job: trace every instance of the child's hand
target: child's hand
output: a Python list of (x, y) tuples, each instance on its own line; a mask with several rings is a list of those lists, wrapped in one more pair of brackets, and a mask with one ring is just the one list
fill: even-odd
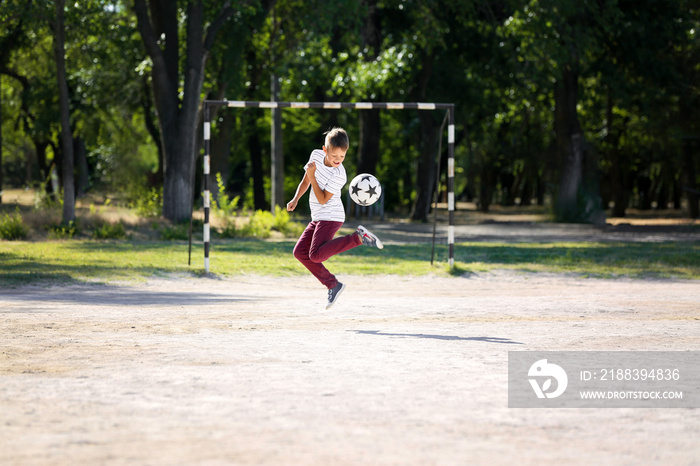
[(315, 162), (311, 161), (305, 167), (307, 174), (311, 175), (309, 176), (314, 176), (316, 170), (316, 166)]
[(296, 198), (287, 203), (287, 211), (292, 211), (296, 208), (298, 201)]

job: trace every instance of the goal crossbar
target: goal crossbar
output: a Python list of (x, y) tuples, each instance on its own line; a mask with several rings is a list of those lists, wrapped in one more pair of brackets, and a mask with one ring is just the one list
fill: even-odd
[(354, 109), (361, 110), (376, 109), (399, 110), (434, 110), (443, 109), (448, 111), (448, 150), (447, 179), (448, 213), (448, 260), (450, 269), (454, 268), (454, 212), (455, 208), (454, 185), (454, 145), (455, 137), (454, 114), (454, 104), (450, 103), (362, 102), (301, 102), (204, 100), (203, 105), (203, 130), (204, 146), (203, 169), (203, 187), (204, 223), (203, 237), (205, 273), (209, 273), (210, 264), (209, 260), (210, 248), (210, 225), (209, 220), (211, 195), (209, 190), (211, 125), (210, 114), (211, 108), (216, 107), (251, 108), (278, 109), (286, 108), (307, 109)]
[(306, 109), (310, 108), (323, 109), (394, 109), (398, 110), (405, 109), (430, 110), (441, 109), (449, 109), (454, 107), (454, 104), (438, 103), (415, 103), (393, 102), (293, 102), (271, 101), (240, 101), (218, 100), (207, 100), (204, 105), (215, 106), (223, 106), (239, 108), (265, 108), (269, 109), (282, 108), (293, 108)]

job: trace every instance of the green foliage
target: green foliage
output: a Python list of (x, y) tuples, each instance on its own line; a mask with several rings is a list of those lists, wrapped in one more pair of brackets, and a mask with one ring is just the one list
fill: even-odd
[(57, 195), (47, 193), (43, 187), (39, 187), (41, 188), (35, 190), (34, 199), (34, 208), (37, 210), (46, 210), (61, 209), (63, 205), (63, 198), (61, 190)]
[(166, 225), (159, 228), (159, 235), (162, 240), (171, 241), (183, 241), (189, 239), (189, 223), (182, 223), (180, 224)]
[(9, 240), (21, 240), (26, 239), (29, 229), (24, 223), (19, 211), (18, 207), (14, 214), (5, 213), (0, 218), (0, 239)]
[(272, 228), (288, 237), (298, 237), (304, 231), (304, 226), (292, 221), (289, 212), (279, 206), (275, 206), (275, 211)]
[(226, 192), (221, 174), (217, 172), (216, 177), (218, 193), (217, 199), (211, 201), (212, 213), (223, 219), (223, 226), (219, 230), (219, 236), (224, 238), (247, 237), (263, 239), (270, 237), (273, 229), (280, 232), (286, 236), (298, 236), (304, 228), (292, 221), (289, 214), (290, 213), (276, 205), (274, 215), (268, 211), (256, 210), (239, 229), (236, 225), (236, 219), (240, 216), (238, 211), (240, 196), (235, 196), (232, 200)]
[(249, 219), (241, 229), (239, 233), (240, 236), (262, 239), (270, 238), (272, 228), (275, 222), (274, 216), (269, 211), (257, 210)]
[(149, 189), (144, 186), (141, 186), (131, 193), (131, 198), (128, 205), (135, 210), (139, 215), (147, 217), (157, 217), (161, 215), (163, 203), (163, 189), (154, 187)]
[(276, 206), (274, 216), (270, 211), (256, 210), (239, 229), (236, 225), (236, 223), (233, 219), (225, 223), (223, 228), (219, 229), (219, 236), (223, 238), (235, 238), (239, 237), (265, 239), (270, 238), (272, 230), (278, 231), (286, 237), (298, 237), (305, 227), (293, 221), (286, 210)]
[(224, 225), (218, 232), (220, 237), (225, 238), (234, 238), (238, 235), (238, 231), (236, 227), (235, 221), (227, 221)]
[(122, 239), (126, 237), (126, 231), (122, 223), (116, 223), (114, 224), (106, 222), (94, 229), (92, 235), (93, 239)]
[(235, 196), (232, 200), (226, 192), (221, 173), (217, 172), (216, 177), (218, 193), (217, 198), (211, 201), (211, 206), (212, 214), (216, 215), (222, 218), (224, 224), (219, 233), (221, 237), (228, 238), (233, 238), (237, 235), (236, 222), (237, 212), (240, 196)]
[(241, 196), (230, 197), (226, 192), (221, 173), (217, 171), (216, 178), (218, 192), (217, 199), (211, 201), (211, 208), (213, 213), (226, 217), (231, 217), (237, 215), (238, 204)]
[(92, 202), (89, 206), (89, 210), (91, 214), (102, 213), (104, 213), (106, 209), (110, 206), (111, 202), (111, 199), (107, 198), (103, 204), (102, 206), (97, 206), (93, 203)]
[[(666, 0), (596, 2), (589, 0), (537, 0), (495, 2), (460, 0), (411, 1), (386, 0), (369, 4), (359, 0), (324, 2), (281, 0), (274, 2), (231, 3), (235, 11), (216, 36), (206, 67), (202, 95), (212, 95), (224, 88), (228, 99), (269, 100), (270, 73), (279, 76), (281, 101), (406, 101), (455, 102), (457, 198), (477, 201), (486, 208), (492, 202), (510, 205), (518, 198), (550, 198), (559, 184), (561, 155), (554, 154), (555, 91), (565, 68), (575, 68), (579, 80), (576, 108), (586, 143), (599, 155), (603, 204), (607, 206), (613, 186), (625, 192), (619, 203), (648, 209), (652, 200), (680, 205), (685, 165), (698, 167), (697, 154), (683, 161), (683, 144), (697, 139), (700, 103), (697, 91), (700, 11), (693, 2)], [(146, 189), (145, 173), (155, 179), (163, 157), (155, 143), (160, 137), (153, 95), (152, 63), (144, 49), (131, 3), (89, 0), (66, 5), (66, 55), (74, 136), (86, 144), (91, 186), (126, 196), (140, 215), (158, 218), (162, 211), (162, 192)], [(2, 119), (4, 183), (9, 186), (35, 185), (50, 178), (49, 171), (59, 160), (58, 104), (53, 56), (52, 3), (5, 0), (0, 9), (0, 31), (5, 59), (0, 99), (8, 118)], [(229, 189), (242, 197), (220, 198), (215, 207), (222, 216), (233, 217), (236, 208), (259, 209), (268, 201), (252, 194), (269, 180), (269, 110), (221, 108), (213, 125), (215, 137), (223, 114), (234, 114), (227, 154), (229, 170)], [(382, 111), (378, 173), (385, 186), (387, 208), (406, 212), (416, 194), (416, 155), (424, 138), (415, 112)], [(291, 198), (309, 152), (320, 145), (320, 132), (338, 123), (351, 132), (351, 149), (345, 162), (349, 174), (355, 169), (359, 134), (357, 111), (284, 110), (285, 195)], [(187, 8), (178, 1), (178, 39), (183, 49), (188, 41)], [(61, 205), (62, 195), (37, 197), (38, 209), (53, 209)], [(207, 22), (221, 10), (220, 2), (204, 2)], [(379, 44), (367, 39), (375, 26)], [(230, 220), (225, 227), (234, 236), (236, 227)], [(381, 21), (372, 22), (373, 11)]]
[(340, 73), (336, 75), (332, 83), (332, 89), (338, 93), (344, 95), (349, 100), (368, 99), (375, 100), (377, 95), (389, 95), (404, 84), (407, 78), (411, 74), (412, 58), (416, 52), (413, 44), (402, 44), (389, 47), (381, 52), (376, 59), (369, 61), (350, 61), (351, 56), (363, 57), (363, 53), (358, 48), (348, 53), (340, 54), (339, 61), (348, 62), (349, 66), (346, 73)]
[(67, 224), (50, 225), (48, 228), (48, 237), (51, 239), (71, 239), (75, 237), (79, 232), (79, 230), (76, 222), (71, 221)]

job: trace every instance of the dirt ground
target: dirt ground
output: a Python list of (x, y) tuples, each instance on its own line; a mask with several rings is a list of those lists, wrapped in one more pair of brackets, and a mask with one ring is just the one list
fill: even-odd
[(700, 409), (515, 409), (507, 407), (507, 351), (550, 350), (700, 350), (700, 285), (697, 281), (596, 279), (502, 271), (459, 278), (342, 276), (348, 287), (334, 308), (324, 311), (325, 292), (311, 276), (284, 278), (240, 276), (233, 279), (155, 278), (143, 284), (36, 286), (0, 290), (0, 464), (15, 465), (362, 465), (537, 464), (700, 464)]

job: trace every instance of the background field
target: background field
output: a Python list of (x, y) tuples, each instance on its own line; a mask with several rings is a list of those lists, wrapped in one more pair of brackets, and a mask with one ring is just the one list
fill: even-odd
[[(385, 220), (349, 218), (341, 234), (350, 233), (359, 222), (376, 232), (387, 246), (383, 251), (359, 247), (328, 262), (339, 274), (386, 275), (466, 275), (504, 269), (536, 272), (571, 273), (582, 276), (646, 278), (700, 278), (700, 221), (680, 218), (677, 211), (632, 213), (626, 218), (611, 218), (602, 226), (552, 223), (544, 208), (494, 208), (490, 214), (479, 213), (473, 204), (459, 203), (455, 222), (455, 270), (447, 270), (447, 206), (439, 204), (435, 234), (436, 248), (432, 250), (433, 225), (388, 216)], [(0, 241), (0, 285), (11, 286), (32, 283), (68, 283), (76, 281), (97, 281), (142, 280), (150, 276), (177, 273), (201, 277), (203, 271), (202, 226), (195, 221), (191, 250), (187, 240), (189, 225), (172, 225), (157, 218), (140, 217), (132, 210), (105, 203), (104, 199), (87, 198), (79, 203), (80, 224), (73, 239), (47, 240), (47, 225), (58, 222), (61, 213), (55, 209), (34, 209), (32, 191), (12, 190), (5, 197), (14, 204), (2, 206), (4, 211), (13, 212), (17, 207), (30, 229), (27, 241)], [(224, 238), (217, 234), (228, 219), (217, 216), (213, 219), (211, 271), (218, 278), (243, 274), (306, 275), (306, 270), (290, 255), (297, 237), (273, 231), (270, 239), (265, 241), (252, 238)], [(97, 225), (119, 224), (124, 226), (125, 238), (117, 240), (96, 240), (91, 235)], [(309, 217), (299, 216), (292, 221), (295, 227), (303, 229)], [(238, 214), (239, 223), (245, 223), (244, 214)]]

